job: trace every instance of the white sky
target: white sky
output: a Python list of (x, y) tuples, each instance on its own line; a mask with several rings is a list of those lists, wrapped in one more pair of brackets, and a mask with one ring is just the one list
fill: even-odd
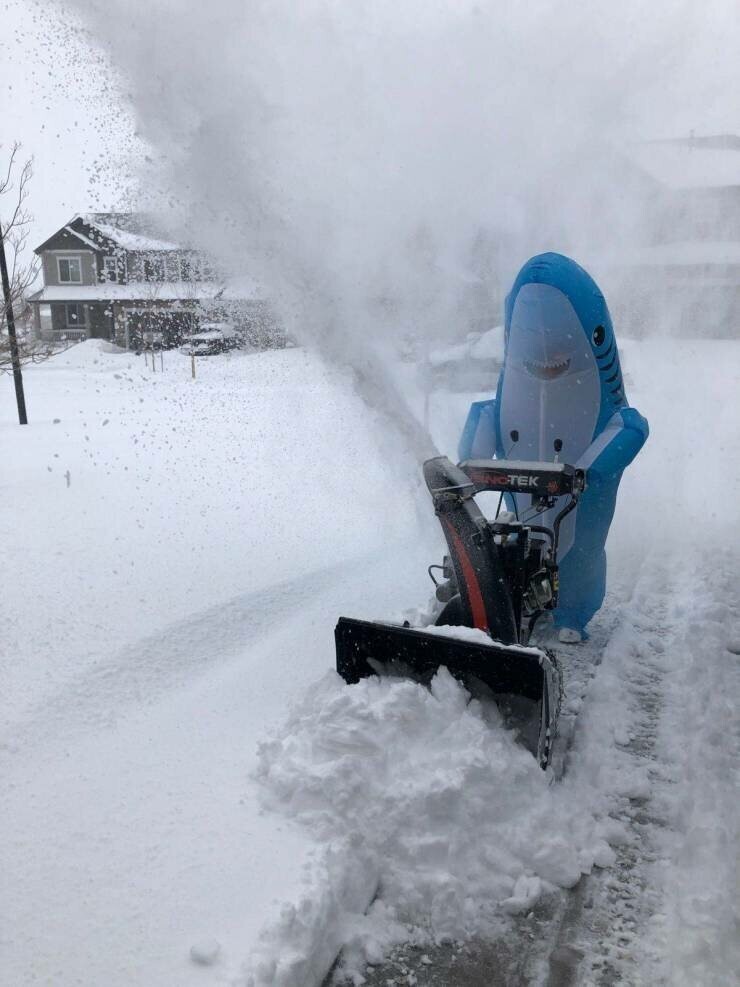
[(35, 172), (28, 206), (35, 218), (31, 238), (35, 247), (77, 213), (95, 209), (123, 208), (137, 157), (132, 120), (122, 102), (115, 96), (112, 70), (101, 56), (92, 51), (83, 34), (69, 28), (74, 21), (69, 13), (61, 14), (53, 0), (0, 0), (0, 118), (2, 122), (0, 161), (14, 140), (22, 142), (24, 158), (33, 155)]
[[(143, 150), (134, 137), (134, 126), (128, 106), (117, 94), (121, 88), (107, 58), (102, 55), (63, 0), (0, 0), (0, 114), (3, 146), (20, 139), (26, 153), (35, 157), (35, 176), (30, 207), (36, 218), (32, 238), (36, 245), (76, 213), (92, 209), (125, 208)], [(634, 118), (630, 123), (640, 137), (685, 135), (692, 127), (697, 133), (740, 132), (740, 76), (736, 46), (739, 18), (736, 0), (708, 0), (695, 10), (703, 34), (696, 46), (686, 39), (666, 59), (665, 92), (652, 90), (636, 97)], [(674, 22), (677, 7), (667, 0), (659, 0), (650, 7), (652, 15), (664, 16), (667, 36), (682, 28)], [(101, 6), (93, 0), (78, 0), (76, 7), (83, 14)], [(136, 17), (134, 0), (130, 0), (132, 18)], [(223, 0), (214, 0), (213, 7), (218, 9)]]

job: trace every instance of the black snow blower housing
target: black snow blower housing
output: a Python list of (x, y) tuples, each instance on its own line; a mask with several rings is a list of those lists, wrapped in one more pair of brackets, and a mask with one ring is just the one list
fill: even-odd
[[(441, 665), (476, 695), (492, 696), (544, 769), (549, 763), (559, 710), (562, 685), (556, 658), (549, 650), (528, 646), (529, 637), (539, 616), (557, 606), (558, 582), (557, 554), (560, 525), (564, 517), (574, 509), (585, 484), (584, 472), (566, 464), (473, 459), (456, 466), (446, 457), (436, 457), (424, 463), (424, 476), (450, 551), (440, 566), (430, 566), (430, 575), (436, 586), (437, 608), (435, 629), (340, 618), (335, 630), (337, 671), (350, 685), (372, 674), (406, 675), (427, 684)], [(531, 505), (520, 517), (508, 511), (489, 521), (475, 503), (475, 495), (483, 491), (531, 495)], [(560, 507), (551, 528), (530, 522), (556, 506)], [(454, 628), (475, 628), (483, 633), (475, 636)]]

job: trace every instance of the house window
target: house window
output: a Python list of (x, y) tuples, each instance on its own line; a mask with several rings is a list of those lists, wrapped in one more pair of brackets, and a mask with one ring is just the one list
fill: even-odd
[(118, 278), (118, 258), (114, 256), (103, 257), (103, 280), (107, 282), (117, 282)]
[(176, 282), (180, 280), (180, 272), (179, 259), (176, 254), (166, 254), (165, 264), (166, 280), (172, 282)]
[(162, 257), (146, 257), (144, 263), (144, 276), (146, 281), (155, 282), (161, 282), (165, 280), (164, 269), (164, 262)]
[(134, 282), (143, 280), (143, 260), (140, 254), (128, 254), (128, 278)]
[(183, 256), (180, 260), (180, 280), (185, 281), (189, 281), (194, 278), (193, 266), (190, 258)]
[(81, 265), (81, 261), (79, 257), (58, 257), (57, 259), (59, 280), (60, 284), (68, 283), (77, 284), (82, 284)]
[(111, 281), (115, 284), (117, 281), (126, 281), (126, 256), (123, 254), (114, 254), (112, 257), (103, 257), (103, 273), (102, 275), (103, 281)]
[(86, 314), (84, 305), (80, 303), (66, 303), (65, 308), (66, 330), (77, 330), (86, 328)]

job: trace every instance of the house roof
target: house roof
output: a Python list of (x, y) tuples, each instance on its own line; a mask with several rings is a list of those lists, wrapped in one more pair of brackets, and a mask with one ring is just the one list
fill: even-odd
[(89, 213), (79, 217), (88, 226), (97, 230), (105, 237), (124, 249), (134, 251), (170, 251), (183, 249), (180, 244), (154, 236), (148, 220), (140, 214), (128, 213)]
[(66, 225), (63, 230), (77, 238), (93, 250), (97, 250), (101, 249), (101, 244), (90, 239), (81, 232), (72, 228), (70, 225)]
[(645, 284), (669, 284), (693, 291), (697, 286), (708, 287), (736, 288), (740, 281), (740, 242), (708, 241), (677, 241), (670, 243), (636, 246), (603, 256), (601, 263), (604, 274), (608, 271), (610, 275), (636, 277), (641, 278)]
[(740, 187), (740, 138), (733, 135), (724, 135), (714, 138), (697, 138), (657, 141), (649, 141), (633, 144), (623, 149), (624, 153), (639, 167), (662, 185), (674, 190), (731, 187)]
[(58, 236), (62, 234), (74, 236), (88, 248), (94, 250), (111, 249), (117, 247), (130, 251), (150, 252), (155, 251), (177, 251), (190, 249), (162, 237), (151, 219), (143, 213), (88, 213), (74, 216), (69, 222), (35, 249), (39, 252)]
[(119, 284), (105, 282), (91, 285), (54, 285), (46, 286), (29, 297), (29, 301), (37, 303), (60, 302), (89, 302), (122, 301), (152, 303), (160, 301), (257, 300), (263, 297), (254, 283), (224, 284), (220, 282), (138, 282)]
[(647, 265), (696, 266), (733, 266), (740, 267), (740, 242), (720, 241), (681, 241), (637, 248), (634, 252), (634, 262)]

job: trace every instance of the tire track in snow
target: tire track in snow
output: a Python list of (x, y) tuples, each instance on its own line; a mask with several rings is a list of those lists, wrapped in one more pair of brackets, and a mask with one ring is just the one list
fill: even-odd
[(0, 747), (12, 753), (63, 736), (65, 740), (84, 731), (111, 727), (133, 707), (154, 705), (166, 692), (181, 688), (194, 678), (217, 665), (236, 657), (245, 664), (245, 675), (256, 673), (250, 653), (254, 645), (268, 637), (276, 627), (301, 618), (302, 611), (322, 596), (357, 580), (360, 572), (379, 563), (382, 552), (370, 556), (346, 561), (252, 592), (241, 594), (223, 603), (193, 614), (100, 659), (65, 682), (56, 693), (25, 709), (16, 720), (5, 722)]

